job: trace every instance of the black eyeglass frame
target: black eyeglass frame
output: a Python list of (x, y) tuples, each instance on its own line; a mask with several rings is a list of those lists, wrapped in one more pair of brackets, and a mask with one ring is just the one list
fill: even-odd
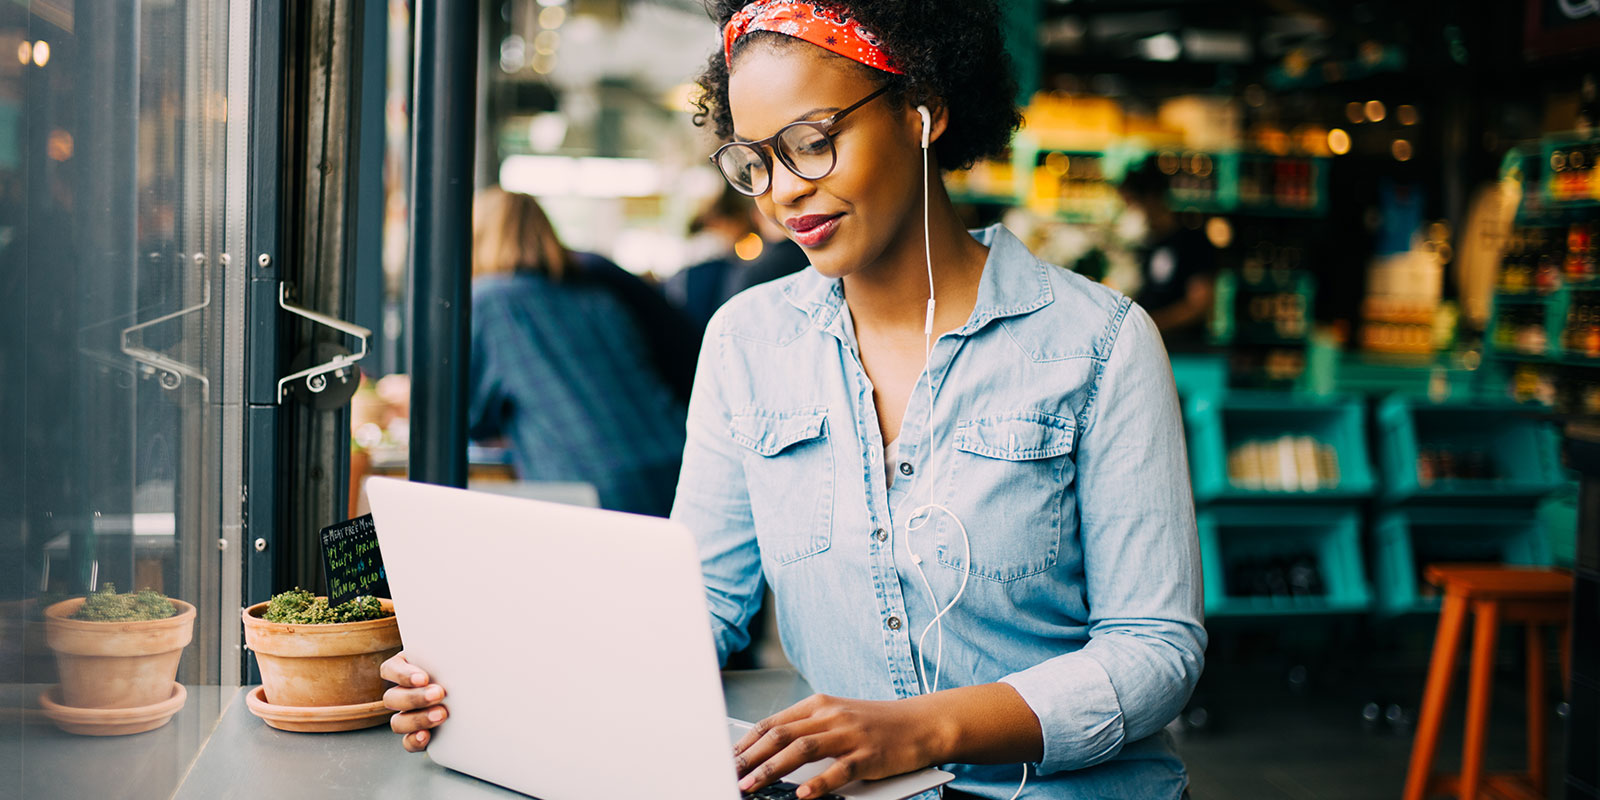
[[(783, 126), (773, 135), (761, 140), (728, 142), (719, 148), (708, 158), (735, 190), (746, 196), (759, 197), (771, 190), (774, 167), (770, 153), (775, 153), (783, 165), (796, 175), (806, 180), (819, 180), (827, 176), (836, 168), (838, 157), (837, 148), (833, 142), (833, 128), (847, 115), (889, 91), (893, 86), (885, 85), (848, 107), (824, 119), (812, 121), (804, 120), (796, 121)], [(779, 144), (779, 140), (784, 134), (797, 127), (809, 127), (821, 134), (829, 144), (830, 163), (827, 169), (816, 175), (804, 174)], [(750, 192), (740, 187), (723, 169), (720, 159), (724, 152), (735, 147), (747, 147), (755, 151), (765, 167), (767, 179), (760, 191)]]

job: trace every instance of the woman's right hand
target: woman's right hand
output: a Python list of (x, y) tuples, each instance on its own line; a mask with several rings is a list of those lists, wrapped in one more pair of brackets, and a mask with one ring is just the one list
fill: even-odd
[(444, 687), (431, 682), (426, 672), (409, 662), (402, 652), (385, 661), (380, 667), (381, 677), (395, 685), (386, 691), (383, 698), (386, 707), (396, 712), (391, 718), (391, 730), (403, 736), (402, 744), (409, 753), (425, 750), (432, 738), (431, 730), (448, 718), (448, 711), (441, 703), (445, 695)]

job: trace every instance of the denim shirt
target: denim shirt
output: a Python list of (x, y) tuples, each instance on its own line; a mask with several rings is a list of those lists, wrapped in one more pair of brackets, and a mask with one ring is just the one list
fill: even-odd
[[(919, 694), (918, 638), (970, 573), (963, 596), (943, 618), (939, 688), (1006, 682), (1039, 718), (1044, 756), (1029, 768), (1027, 796), (1045, 798), (1179, 798), (1187, 785), (1186, 771), (1163, 727), (1180, 713), (1201, 673), (1205, 643), (1199, 554), (1178, 401), (1161, 337), (1146, 312), (1118, 293), (1041, 261), (999, 224), (973, 234), (989, 248), (973, 313), (965, 325), (936, 339), (929, 369), (911, 396), (897, 444), (896, 480), (889, 487), (872, 386), (859, 360), (841, 283), (809, 269), (741, 293), (716, 314), (707, 331), (689, 411), (687, 445), (673, 515), (697, 535), (719, 657), (742, 648), (766, 584), (775, 592), (779, 630), (788, 656), (818, 693), (884, 701)], [(1018, 765), (952, 765), (956, 788), (983, 797), (1009, 799), (1024, 774)], [(968, 543), (949, 514), (937, 510), (922, 527), (906, 528), (914, 508), (940, 503), (964, 523)], [(937, 629), (925, 639), (927, 670), (933, 671), (941, 637)], [(938, 606), (929, 597), (912, 554), (918, 555)], [(934, 399), (928, 428), (928, 374)]]

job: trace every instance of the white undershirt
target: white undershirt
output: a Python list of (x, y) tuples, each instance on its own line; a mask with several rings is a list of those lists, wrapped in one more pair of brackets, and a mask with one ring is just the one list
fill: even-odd
[[(884, 444), (884, 467), (886, 479), (886, 487), (892, 488), (899, 460), (898, 453), (898, 439)], [(847, 304), (842, 310), (841, 321), (847, 343), (859, 359), (859, 346), (855, 334), (853, 321)], [(906, 411), (902, 414), (902, 421), (909, 412), (915, 389), (912, 394), (908, 394), (906, 407)]]

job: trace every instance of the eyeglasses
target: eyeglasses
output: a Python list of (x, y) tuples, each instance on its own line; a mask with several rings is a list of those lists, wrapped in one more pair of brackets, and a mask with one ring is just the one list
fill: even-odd
[(832, 130), (844, 117), (887, 91), (890, 87), (884, 86), (856, 103), (822, 120), (793, 122), (785, 126), (772, 136), (758, 141), (727, 143), (709, 157), (735, 190), (750, 197), (758, 197), (770, 190), (773, 165), (768, 154), (769, 148), (792, 173), (806, 180), (818, 180), (830, 174), (836, 166), (837, 154), (832, 139)]

